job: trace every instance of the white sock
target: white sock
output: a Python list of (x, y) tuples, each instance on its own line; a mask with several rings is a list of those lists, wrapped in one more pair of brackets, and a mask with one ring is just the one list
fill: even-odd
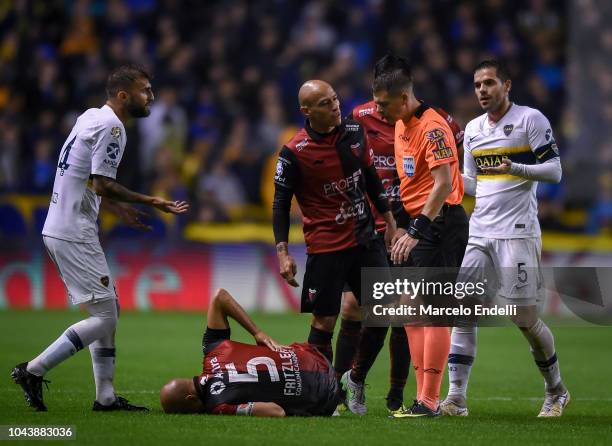
[(109, 405), (113, 403), (115, 399), (115, 392), (113, 384), (115, 361), (114, 334), (96, 341), (90, 344), (89, 348), (91, 356), (96, 390), (96, 401), (103, 405)]
[(467, 397), (467, 388), (472, 365), (476, 355), (477, 327), (454, 327), (452, 331), (451, 341), (451, 345), (448, 362), (449, 378), (449, 387), (448, 396), (455, 399), (462, 399), (464, 402)]
[(56, 340), (35, 358), (28, 362), (27, 370), (32, 373), (38, 376), (42, 376), (60, 363), (96, 340), (109, 335), (114, 331), (117, 319), (117, 309), (115, 299), (109, 299), (95, 303), (91, 303), (87, 305), (87, 310), (91, 316), (86, 319), (82, 320), (72, 325)]
[(83, 348), (83, 342), (72, 326), (68, 329), (57, 339), (35, 358), (28, 362), (27, 371), (38, 376), (44, 376), (47, 372), (66, 359), (70, 357)]
[(555, 350), (553, 334), (542, 320), (538, 319), (536, 323), (528, 329), (521, 329), (521, 331), (531, 346), (531, 351), (537, 366), (545, 380), (546, 390), (552, 390), (556, 388), (561, 384), (561, 380), (559, 364)]

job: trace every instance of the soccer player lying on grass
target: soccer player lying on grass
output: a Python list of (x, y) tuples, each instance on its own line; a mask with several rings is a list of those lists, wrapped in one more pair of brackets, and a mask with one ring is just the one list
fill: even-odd
[[(337, 380), (331, 364), (316, 348), (308, 344), (295, 343), (289, 346), (280, 345), (257, 327), (238, 303), (225, 289), (219, 289), (209, 305), (206, 331), (203, 338), (203, 372), (198, 376), (188, 379), (175, 378), (161, 388), (160, 399), (163, 410), (167, 413), (198, 413), (263, 416), (279, 417), (288, 415), (311, 416), (331, 416), (339, 400)], [(228, 317), (234, 319), (252, 335), (258, 345), (250, 345), (230, 340)]]

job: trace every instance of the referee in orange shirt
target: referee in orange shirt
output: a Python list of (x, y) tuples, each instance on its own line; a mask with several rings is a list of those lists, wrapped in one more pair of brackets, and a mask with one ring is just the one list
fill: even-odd
[[(405, 215), (397, 220), (398, 228), (391, 253), (391, 259), (397, 265), (411, 259), (412, 266), (423, 267), (460, 267), (468, 240), (468, 220), (461, 203), (463, 196), (463, 186), (456, 144), (449, 123), (433, 109), (417, 99), (414, 94), (410, 63), (405, 58), (388, 55), (377, 62), (373, 87), (374, 100), (379, 110), (389, 122), (395, 122), (395, 155), (398, 174), (400, 178), (400, 193)], [(450, 333), (448, 327), (425, 327), (405, 326), (417, 382), (417, 399), (411, 409), (392, 415), (399, 418), (410, 417), (434, 417), (440, 415), (439, 402), (440, 387), (450, 347)]]

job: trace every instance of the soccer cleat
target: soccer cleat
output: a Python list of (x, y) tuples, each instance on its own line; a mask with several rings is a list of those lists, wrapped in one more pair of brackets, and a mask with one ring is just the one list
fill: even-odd
[(11, 376), (17, 385), (18, 383), (23, 389), (26, 401), (30, 406), (36, 408), (37, 411), (47, 411), (47, 408), (43, 401), (42, 383), (45, 383), (46, 387), (50, 381), (44, 379), (27, 371), (27, 363), (21, 363), (14, 367), (11, 373)]
[(545, 399), (542, 407), (538, 417), (559, 417), (562, 415), (565, 408), (569, 403), (571, 399), (569, 391), (563, 386), (563, 393), (552, 393), (546, 392)]
[(424, 417), (429, 418), (433, 418), (440, 417), (442, 413), (439, 406), (435, 412), (423, 404), (419, 402), (415, 402), (412, 407), (403, 411), (399, 411), (395, 412), (388, 417), (392, 419), (413, 418), (420, 418)]
[(365, 385), (362, 383), (356, 383), (351, 380), (350, 375), (351, 371), (349, 370), (344, 373), (341, 379), (341, 383), (346, 393), (345, 406), (353, 413), (360, 415), (365, 415), (367, 412), (367, 408), (365, 404)]
[(401, 405), (395, 409), (393, 409), (389, 408), (389, 404), (387, 407), (389, 412), (390, 417), (397, 413), (401, 414), (409, 410), (409, 409), (405, 407), (403, 403)]
[(465, 403), (461, 404), (458, 402), (448, 397), (440, 404), (440, 409), (443, 415), (450, 416), (459, 416), (464, 417), (468, 416), (468, 409)]
[(116, 396), (116, 400), (112, 404), (108, 405), (103, 405), (97, 401), (94, 401), (93, 407), (93, 411), (149, 411), (149, 409), (145, 407), (137, 406), (131, 404), (124, 398), (120, 396)]
[(386, 400), (386, 405), (389, 412), (394, 412), (403, 408), (405, 408), (401, 399), (394, 398), (392, 397), (387, 397)]

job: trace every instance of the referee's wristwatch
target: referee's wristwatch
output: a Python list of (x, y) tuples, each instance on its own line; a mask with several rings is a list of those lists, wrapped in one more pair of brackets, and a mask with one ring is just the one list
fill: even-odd
[(412, 238), (420, 240), (424, 237), (424, 232), (428, 229), (432, 222), (426, 215), (422, 214), (418, 214), (411, 222), (407, 232)]

